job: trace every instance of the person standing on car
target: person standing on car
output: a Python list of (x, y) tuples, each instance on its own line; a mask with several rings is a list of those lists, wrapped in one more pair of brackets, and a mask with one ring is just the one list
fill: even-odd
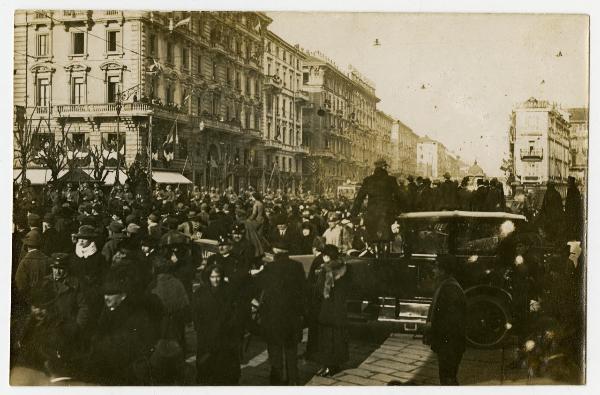
[(439, 255), (434, 269), (437, 285), (428, 313), (427, 322), (423, 339), (424, 343), (430, 345), (432, 350), (438, 355), (439, 378), (441, 385), (459, 385), (457, 377), (459, 367), (466, 345), (466, 295), (454, 276), (457, 271), (458, 265), (456, 257), (452, 255)]
[(391, 225), (399, 212), (401, 207), (401, 191), (399, 186), (395, 177), (389, 175), (387, 171), (388, 165), (385, 159), (378, 159), (375, 163), (375, 168), (374, 173), (363, 180), (362, 185), (354, 201), (351, 211), (351, 216), (357, 216), (362, 207), (365, 198), (368, 198), (368, 206), (365, 212), (365, 225), (369, 242), (375, 243), (377, 252), (383, 251), (385, 243), (391, 241), (392, 237), (391, 230)]

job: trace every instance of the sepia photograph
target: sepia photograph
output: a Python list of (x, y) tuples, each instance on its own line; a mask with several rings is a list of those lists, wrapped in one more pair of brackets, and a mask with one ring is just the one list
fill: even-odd
[(12, 229), (10, 295), (3, 304), (9, 312), (9, 386), (466, 386), (587, 385), (587, 308), (588, 154), (590, 58), (590, 16), (572, 13), (485, 13), (272, 11), (180, 9), (149, 9), (138, 1), (129, 9), (111, 9), (99, 2), (88, 9), (61, 9), (48, 2), (45, 9), (23, 7), (12, 10), (12, 36), (4, 40), (12, 50), (12, 118), (12, 213)]

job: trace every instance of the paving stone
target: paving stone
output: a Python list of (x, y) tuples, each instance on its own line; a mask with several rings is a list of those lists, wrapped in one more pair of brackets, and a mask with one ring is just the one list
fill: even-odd
[(371, 355), (371, 356), (367, 358), (362, 362), (365, 363), (371, 363), (373, 362), (381, 359), (382, 358), (378, 357)]
[(415, 362), (424, 362), (422, 363), (426, 362), (421, 360), (415, 357), (409, 355), (397, 354), (392, 356), (387, 356), (386, 359), (388, 359), (399, 362), (410, 364), (415, 364)]
[(316, 376), (314, 376), (307, 384), (307, 385), (320, 386), (328, 386), (336, 383), (336, 380), (335, 380), (331, 378)]
[(418, 367), (404, 363), (390, 360), (381, 360), (373, 363), (375, 365), (381, 366), (387, 368), (399, 371), (411, 371), (417, 369), (418, 369)]
[(378, 348), (380, 349), (375, 350), (372, 355), (379, 355), (383, 354), (388, 355), (395, 355), (399, 353), (401, 351), (399, 350), (395, 350), (383, 348)]
[(371, 376), (373, 376), (374, 372), (365, 369), (357, 368), (351, 368), (353, 369), (348, 369), (343, 371), (339, 373), (334, 378), (339, 375), (346, 374), (358, 376), (367, 378)]
[(387, 383), (394, 380), (398, 380), (398, 378), (393, 376), (381, 373), (379, 373), (375, 375), (369, 378), (380, 381)]
[(343, 381), (354, 384), (358, 385), (367, 386), (378, 386), (383, 385), (386, 383), (381, 381), (351, 375), (347, 375), (339, 378), (339, 381)]
[(391, 373), (395, 372), (395, 370), (391, 368), (381, 366), (373, 364), (364, 364), (364, 363), (360, 365), (360, 368), (363, 369), (371, 371), (377, 373), (391, 374)]

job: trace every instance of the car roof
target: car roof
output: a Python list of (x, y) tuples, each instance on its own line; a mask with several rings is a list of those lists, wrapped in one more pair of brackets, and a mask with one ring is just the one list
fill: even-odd
[(522, 215), (503, 212), (491, 212), (469, 211), (436, 211), (414, 212), (402, 213), (398, 218), (407, 219), (431, 218), (435, 217), (440, 218), (479, 218), (502, 219), (522, 220), (526, 222), (526, 217)]

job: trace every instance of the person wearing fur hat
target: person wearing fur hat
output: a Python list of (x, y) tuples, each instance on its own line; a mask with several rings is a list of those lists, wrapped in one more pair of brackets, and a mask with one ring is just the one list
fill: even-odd
[(320, 308), (318, 318), (318, 346), (317, 359), (323, 366), (316, 374), (320, 376), (328, 377), (336, 374), (340, 369), (341, 365), (349, 359), (348, 343), (347, 316), (346, 302), (352, 285), (350, 275), (345, 262), (341, 259), (338, 248), (333, 245), (329, 244), (324, 247), (322, 252), (323, 268), (319, 276), (318, 282), (321, 295)]

